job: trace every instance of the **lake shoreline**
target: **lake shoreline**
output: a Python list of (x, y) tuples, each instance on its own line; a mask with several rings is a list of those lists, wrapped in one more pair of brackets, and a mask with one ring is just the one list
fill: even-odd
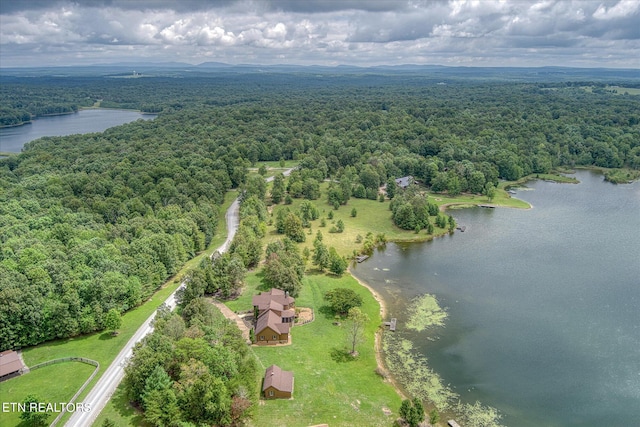
[[(385, 362), (382, 341), (382, 335), (386, 332), (382, 326), (378, 328), (375, 334), (374, 341), (374, 349), (377, 366), (378, 371), (383, 375), (384, 379), (392, 385), (398, 395), (403, 399), (407, 399), (407, 394), (391, 370), (390, 370)], [(373, 297), (378, 303), (380, 307), (380, 314), (383, 323), (385, 321), (387, 313), (387, 306), (386, 302), (378, 292), (374, 290), (371, 286), (357, 277), (352, 272), (351, 267), (349, 267), (348, 272), (354, 280), (355, 280), (362, 286), (369, 290)]]
[(75, 114), (81, 111), (92, 110), (110, 110), (121, 111), (134, 112), (139, 113), (143, 115), (157, 115), (160, 113), (146, 112), (140, 110), (123, 108), (119, 108), (99, 107), (92, 106), (88, 107), (82, 107), (75, 111), (71, 111), (67, 112), (46, 114), (35, 116), (33, 116), (31, 120), (25, 122), (21, 122), (16, 124), (6, 125), (0, 125), (0, 129), (14, 128), (24, 126), (29, 124), (33, 124), (33, 122), (41, 118), (53, 117), (70, 115)]
[[(350, 270), (350, 273), (354, 275), (357, 273), (360, 279), (356, 278), (358, 282), (369, 289), (375, 288), (371, 294), (377, 295), (377, 299), (382, 300), (382, 294), (388, 299), (384, 303), (386, 312), (398, 313), (402, 317), (402, 313), (404, 309), (404, 300), (400, 294), (396, 294), (397, 291), (403, 291), (406, 286), (407, 293), (401, 295), (415, 296), (417, 291), (420, 295), (425, 292), (441, 295), (444, 295), (443, 305), (450, 305), (454, 300), (457, 304), (459, 298), (462, 305), (462, 297), (452, 292), (458, 292), (462, 289), (465, 295), (474, 295), (474, 289), (478, 289), (472, 285), (470, 294), (466, 289), (468, 288), (462, 283), (458, 286), (457, 282), (449, 280), (454, 276), (448, 275), (449, 279), (444, 279), (445, 275), (445, 271), (440, 269), (448, 268), (450, 273), (456, 264), (446, 260), (456, 256), (468, 257), (464, 259), (475, 259), (472, 257), (469, 258), (467, 254), (474, 250), (478, 254), (482, 253), (485, 248), (479, 240), (481, 238), (486, 242), (485, 234), (501, 234), (516, 237), (518, 242), (523, 241), (518, 247), (523, 249), (530, 241), (526, 238), (522, 238), (526, 234), (521, 231), (529, 228), (523, 223), (531, 224), (540, 223), (539, 218), (543, 218), (548, 222), (550, 213), (557, 215), (553, 221), (564, 224), (562, 230), (567, 230), (567, 236), (578, 236), (581, 234), (575, 230), (581, 230), (579, 223), (570, 214), (574, 211), (562, 210), (554, 210), (559, 203), (562, 208), (575, 206), (573, 204), (566, 201), (569, 197), (571, 201), (579, 201), (584, 200), (582, 193), (593, 194), (585, 190), (599, 190), (593, 197), (600, 197), (607, 201), (610, 196), (615, 200), (611, 194), (616, 192), (625, 200), (634, 199), (633, 206), (637, 205), (638, 198), (636, 196), (640, 195), (638, 192), (637, 181), (634, 186), (627, 190), (615, 190), (616, 186), (603, 181), (601, 171), (596, 171), (592, 169), (585, 171), (578, 171), (577, 177), (583, 186), (567, 186), (556, 186), (546, 183), (550, 180), (540, 179), (538, 183), (532, 184), (531, 188), (537, 191), (530, 193), (517, 193), (524, 197), (528, 197), (527, 202), (534, 206), (538, 205), (538, 209), (529, 214), (509, 214), (509, 219), (513, 216), (516, 225), (504, 223), (505, 227), (503, 233), (502, 219), (507, 217), (503, 214), (497, 217), (498, 211), (492, 216), (488, 210), (483, 212), (482, 209), (467, 210), (463, 215), (464, 210), (461, 209), (459, 215), (460, 222), (466, 222), (473, 224), (472, 220), (476, 218), (483, 221), (482, 223), (477, 224), (475, 228), (472, 227), (470, 235), (459, 235), (462, 246), (449, 244), (443, 244), (432, 249), (442, 254), (446, 252), (446, 256), (441, 256), (443, 262), (432, 263), (428, 263), (428, 267), (434, 275), (440, 273), (440, 277), (433, 279), (434, 284), (430, 284), (429, 279), (419, 273), (413, 276), (408, 273), (408, 268), (411, 263), (419, 263), (424, 259), (427, 266), (427, 258), (431, 259), (434, 252), (429, 255), (424, 250), (419, 250), (417, 245), (412, 245), (412, 251), (405, 251), (400, 248), (392, 247), (386, 250), (386, 254), (378, 254), (376, 259), (369, 266), (361, 268)], [(484, 386), (486, 378), (478, 377), (472, 377), (471, 380), (463, 375), (456, 376), (455, 372), (460, 372), (456, 366), (457, 361), (453, 359), (452, 366), (442, 364), (443, 360), (448, 360), (452, 357), (461, 357), (462, 351), (466, 349), (473, 349), (478, 340), (474, 340), (467, 328), (463, 330), (468, 336), (466, 342), (453, 340), (451, 353), (439, 353), (438, 347), (426, 347), (422, 341), (418, 344), (416, 355), (421, 354), (429, 358), (429, 365), (439, 368), (435, 374), (447, 375), (445, 385), (449, 382), (456, 385), (451, 389), (455, 394), (460, 394), (464, 397), (469, 392), (472, 400), (468, 401), (471, 406), (474, 400), (478, 400), (495, 408), (499, 407), (505, 423), (521, 424), (519, 421), (527, 421), (523, 425), (534, 425), (531, 420), (537, 419), (539, 412), (539, 408), (542, 403), (536, 401), (532, 404), (520, 394), (512, 390), (517, 390), (518, 384), (514, 384), (510, 393), (517, 397), (512, 400), (504, 390), (510, 390), (509, 388), (505, 388), (496, 393), (489, 386), (488, 390), (482, 390), (481, 394), (475, 391), (475, 381)], [(396, 363), (396, 357), (392, 347), (387, 348), (386, 340), (391, 337), (396, 337), (391, 334), (385, 336), (385, 366), (393, 368), (398, 367), (398, 370), (392, 369), (390, 371), (396, 383), (400, 383), (400, 389), (410, 390), (410, 394), (412, 397), (417, 394), (417, 389), (412, 386), (412, 378), (417, 379), (424, 383), (420, 377), (414, 375)], [(560, 369), (565, 364), (577, 366), (576, 370), (587, 369), (591, 363), (595, 363), (594, 357), (586, 356), (582, 359), (571, 358), (573, 347), (568, 346), (563, 351), (563, 347), (555, 346), (558, 356), (549, 358), (558, 365), (551, 365), (552, 367)], [(547, 258), (552, 260), (558, 258), (554, 251), (563, 252), (564, 238), (563, 238), (550, 247), (544, 239), (538, 239), (541, 241), (535, 243), (530, 251), (522, 250), (524, 254), (533, 254), (534, 261), (544, 263)], [(561, 401), (566, 398), (578, 407), (585, 409), (581, 405), (588, 405), (590, 401), (597, 398), (598, 394), (589, 392), (590, 388), (584, 388), (585, 391), (580, 393), (575, 397), (569, 397), (570, 393), (564, 393), (549, 385), (549, 394), (555, 396), (556, 401)], [(619, 420), (625, 419), (632, 411), (622, 409), (624, 403), (619, 403), (617, 410), (612, 410), (601, 408), (602, 412), (606, 413), (614, 419)], [(397, 275), (402, 277), (397, 284), (392, 279), (396, 276), (389, 276), (389, 282), (382, 280), (388, 277), (379, 277), (376, 273), (377, 270), (383, 270), (383, 267), (396, 271)], [(617, 243), (627, 254), (638, 248), (636, 240), (626, 238)], [(537, 383), (540, 388), (549, 384), (554, 384), (557, 380), (557, 376), (549, 376), (537, 374), (536, 379)], [(558, 413), (546, 418), (540, 414), (540, 419), (546, 420), (543, 424), (550, 419), (564, 419), (562, 413), (561, 405), (558, 404), (553, 406)], [(505, 314), (502, 318), (510, 318), (515, 322), (519, 321), (528, 323), (526, 311), (520, 311), (525, 314), (520, 317), (517, 315), (511, 317), (507, 317), (509, 310), (505, 310)], [(486, 299), (492, 303), (496, 302), (496, 307), (504, 307), (505, 303), (499, 304), (495, 301), (502, 301), (503, 297), (495, 298), (491, 296)], [(621, 310), (610, 316), (612, 321), (622, 315), (626, 313), (628, 319), (629, 312)], [(533, 340), (527, 341), (536, 349), (539, 343), (535, 340), (541, 340), (540, 336), (534, 335)], [(610, 212), (605, 214), (605, 208), (598, 209), (598, 217), (609, 218)], [(453, 415), (459, 415), (464, 419), (466, 413), (455, 405), (451, 409), (457, 413), (459, 409), (461, 414), (450, 414)], [(489, 280), (492, 276), (489, 275), (485, 281), (481, 280), (476, 282), (478, 287), (483, 287)], [(579, 321), (582, 314), (578, 311), (572, 324), (581, 325)], [(632, 205), (625, 202), (623, 204), (617, 203), (612, 203), (609, 205), (622, 206), (627, 210)], [(504, 352), (500, 357), (511, 354), (521, 355), (519, 349), (512, 353), (510, 348), (508, 352)], [(621, 276), (625, 279), (618, 281), (622, 283), (627, 283), (627, 288), (631, 282), (627, 276)], [(532, 352), (528, 350), (523, 352), (521, 359), (526, 359)], [(632, 392), (619, 391), (616, 395), (625, 397)], [(526, 265), (526, 263), (520, 263), (513, 260), (513, 264), (507, 263), (510, 268), (516, 265)], [(456, 323), (452, 319), (451, 324), (453, 328), (449, 333), (455, 332)], [(612, 293), (608, 291), (603, 291), (603, 295), (608, 299)], [(491, 321), (495, 316), (500, 317), (500, 315), (495, 315), (488, 312), (488, 317)], [(637, 272), (637, 263), (627, 261), (627, 266), (636, 265), (635, 269)], [(589, 266), (598, 265), (598, 262), (592, 262), (584, 267), (588, 270)], [(441, 339), (446, 340), (445, 334), (438, 334), (437, 340)], [(604, 339), (601, 343), (601, 348), (611, 348), (602, 344), (610, 341)], [(535, 233), (539, 233), (539, 229), (535, 225), (531, 228)], [(461, 312), (457, 312), (456, 319), (464, 318)], [(425, 399), (425, 407), (429, 407), (430, 399)], [(405, 260), (401, 262), (387, 261), (390, 259), (396, 259)], [(536, 274), (545, 272), (546, 270), (537, 269)], [(458, 382), (452, 381), (452, 378), (458, 380), (462, 377), (462, 382)], [(488, 358), (483, 359), (477, 359), (483, 364)], [(625, 269), (619, 269), (619, 271), (629, 271), (629, 266)], [(553, 283), (553, 280), (545, 280), (544, 283)], [(553, 203), (548, 201), (549, 199), (554, 200), (554, 198), (558, 201)], [(592, 288), (597, 293), (599, 288), (596, 286)], [(402, 301), (396, 303), (396, 298), (402, 298)], [(549, 339), (545, 337), (544, 342), (549, 344)], [(617, 375), (623, 375), (621, 369), (620, 372), (616, 371)], [(439, 347), (439, 349), (448, 348), (447, 345)], [(479, 246), (470, 246), (472, 243), (481, 245)], [(481, 299), (475, 301), (484, 301), (483, 297), (477, 297)], [(510, 259), (503, 256), (497, 258), (504, 259)], [(503, 244), (495, 247), (507, 247)], [(422, 286), (422, 277), (426, 282)], [(602, 329), (597, 329), (598, 333), (602, 333)], [(485, 243), (489, 248), (492, 243)], [(489, 267), (480, 271), (491, 270)], [(522, 300), (525, 307), (527, 305), (526, 301)], [(392, 285), (385, 285), (385, 283), (395, 283)], [(400, 338), (405, 336), (403, 330)], [(534, 289), (530, 286), (523, 289)], [(589, 273), (586, 278), (593, 277)], [(474, 346), (466, 345), (473, 342)], [(637, 218), (632, 223), (637, 224)], [(630, 234), (638, 236), (636, 232)], [(603, 333), (603, 337), (610, 334)], [(544, 354), (551, 354), (545, 350)], [(476, 283), (467, 281), (464, 283)], [(456, 287), (456, 291), (450, 291)], [(630, 355), (633, 351), (627, 351)], [(581, 379), (580, 382), (588, 382)], [(441, 418), (445, 414), (441, 412)], [(549, 249), (550, 253), (544, 252)], [(621, 347), (627, 349), (629, 346)], [(622, 291), (625, 288), (618, 288)], [(572, 363), (569, 359), (575, 360)], [(542, 201), (544, 195), (545, 202)], [(472, 207), (470, 203), (467, 207)], [(493, 242), (490, 238), (488, 242)], [(559, 265), (564, 265), (564, 263), (559, 263)], [(555, 312), (553, 308), (550, 312)], [(624, 402), (624, 400), (619, 400), (619, 402)], [(545, 194), (541, 193), (544, 189)], [(485, 217), (488, 221), (484, 222)], [(420, 340), (425, 338), (423, 335)], [(500, 389), (504, 386), (499, 385)], [(594, 424), (584, 424), (587, 425), (596, 425)], [(494, 227), (498, 227), (497, 231)], [(620, 307), (628, 307), (624, 305)], [(390, 320), (386, 318), (382, 320)], [(565, 380), (562, 384), (566, 384)], [(555, 270), (548, 270), (552, 272)]]
[(158, 114), (144, 113), (133, 110), (122, 109), (100, 108), (90, 107), (92, 108), (82, 108), (77, 111), (43, 115), (32, 117), (32, 121), (0, 127), (0, 152), (21, 153), (26, 145), (35, 140), (45, 137), (63, 137), (72, 135), (102, 132), (110, 128), (139, 120), (154, 120)]

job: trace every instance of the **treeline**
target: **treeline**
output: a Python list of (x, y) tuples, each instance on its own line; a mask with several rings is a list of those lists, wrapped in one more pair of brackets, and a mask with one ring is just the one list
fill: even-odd
[[(347, 204), (350, 197), (377, 198), (379, 187), (409, 174), (436, 192), (482, 192), (502, 179), (514, 180), (530, 173), (543, 173), (560, 166), (591, 165), (640, 168), (640, 97), (587, 92), (576, 85), (551, 85), (500, 83), (460, 83), (441, 85), (417, 77), (345, 76), (333, 78), (269, 74), (185, 79), (68, 79), (66, 84), (54, 79), (15, 80), (1, 87), (3, 99), (32, 91), (42, 97), (71, 92), (69, 102), (82, 98), (161, 106), (164, 112), (153, 121), (129, 123), (97, 134), (41, 139), (28, 144), (22, 154), (0, 160), (0, 346), (2, 350), (103, 329), (104, 314), (113, 308), (124, 311), (140, 303), (192, 256), (207, 247), (215, 231), (217, 214), (225, 192), (232, 187), (244, 188), (243, 221), (224, 268), (234, 277), (239, 277), (238, 258), (245, 269), (255, 267), (263, 257), (260, 239), (264, 232), (266, 187), (261, 177), (247, 178), (247, 168), (259, 161), (298, 160), (301, 166), (286, 182), (278, 177), (271, 193), (272, 202), (289, 204), (293, 198), (318, 199), (320, 181), (330, 180), (328, 200), (334, 207)], [(406, 199), (393, 214), (402, 228), (430, 227), (419, 202)], [(292, 241), (305, 240), (301, 227), (314, 216), (313, 210), (290, 212), (274, 219)], [(216, 284), (210, 275), (199, 279), (204, 292), (237, 293), (238, 280)], [(429, 222), (441, 221), (436, 214)]]
[(0, 83), (0, 127), (9, 126), (15, 126), (30, 121), (33, 117), (70, 113), (75, 112), (81, 107), (88, 107), (93, 105), (97, 99), (91, 92), (89, 88), (68, 79), (37, 78), (29, 79), (27, 84), (21, 79), (7, 77), (1, 77)]

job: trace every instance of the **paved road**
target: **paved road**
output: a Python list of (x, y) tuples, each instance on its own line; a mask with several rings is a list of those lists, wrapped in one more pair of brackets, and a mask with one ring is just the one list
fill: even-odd
[[(153, 330), (152, 322), (155, 316), (155, 311), (143, 324), (127, 343), (88, 394), (81, 402), (91, 404), (91, 411), (87, 412), (76, 412), (70, 417), (65, 426), (76, 427), (82, 427), (91, 426), (114, 392), (124, 376), (124, 368), (128, 359), (132, 356), (132, 352), (134, 345)], [(237, 198), (229, 208), (226, 213), (227, 233), (227, 240), (217, 249), (220, 253), (227, 251), (231, 241), (235, 235), (238, 228), (239, 220), (239, 202)], [(175, 291), (165, 300), (165, 304), (172, 310), (176, 307)], [(184, 281), (177, 290), (185, 286)]]
[[(91, 404), (91, 412), (74, 412), (65, 425), (71, 427), (82, 427), (91, 426), (114, 392), (124, 376), (124, 368), (128, 359), (132, 356), (132, 352), (134, 345), (153, 330), (152, 322), (155, 316), (154, 312), (136, 332), (117, 356), (88, 394), (81, 402)], [(239, 201), (237, 198), (228, 209), (225, 216), (227, 227), (227, 240), (216, 250), (221, 253), (226, 252), (237, 231), (239, 224)], [(175, 290), (164, 303), (172, 310), (176, 307)], [(288, 177), (295, 167), (282, 172)], [(270, 177), (265, 180), (270, 183), (274, 177)], [(185, 286), (184, 281), (177, 290)]]

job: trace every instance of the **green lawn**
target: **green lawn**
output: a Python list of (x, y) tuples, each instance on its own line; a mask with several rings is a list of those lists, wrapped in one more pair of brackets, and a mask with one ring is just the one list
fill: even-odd
[[(378, 304), (368, 290), (360, 285), (350, 275), (346, 274), (339, 278), (325, 275), (312, 275), (305, 277), (303, 289), (296, 301), (296, 306), (314, 308), (315, 320), (307, 325), (292, 327), (292, 345), (279, 347), (252, 347), (263, 368), (275, 363), (285, 370), (291, 370), (294, 374), (294, 398), (290, 400), (272, 400), (262, 401), (255, 411), (251, 426), (306, 426), (323, 423), (333, 426), (389, 426), (396, 419), (401, 400), (392, 386), (375, 373), (376, 367), (374, 344), (374, 335), (381, 323)], [(346, 354), (346, 333), (343, 326), (334, 325), (334, 315), (328, 312), (323, 296), (325, 292), (336, 287), (344, 287), (352, 289), (364, 299), (363, 309), (371, 320), (366, 329), (366, 340), (356, 348), (360, 353), (357, 360)], [(261, 286), (260, 277), (253, 272), (247, 276), (247, 286), (241, 298), (228, 304), (234, 310), (251, 309), (251, 298)], [(389, 409), (394, 413), (386, 416), (382, 409)]]
[(621, 87), (619, 86), (607, 86), (606, 90), (610, 90), (618, 94), (640, 95), (640, 88)]
[(267, 172), (265, 178), (277, 175), (278, 173), (282, 173), (289, 169), (294, 167), (298, 165), (299, 161), (291, 160), (287, 160), (284, 167), (281, 167), (279, 161), (269, 161), (257, 162), (254, 167), (248, 168), (250, 174), (258, 175), (258, 169), (263, 165), (267, 168)]
[(286, 169), (294, 167), (298, 165), (300, 161), (296, 160), (286, 160), (285, 163), (284, 167), (280, 166), (280, 162), (278, 161), (265, 161), (257, 162), (255, 166), (257, 168), (258, 168), (262, 165), (264, 165), (268, 168), (282, 169)]
[[(320, 218), (311, 222), (311, 232), (300, 248), (308, 247), (313, 250), (313, 241), (318, 230), (323, 233), (323, 242), (328, 246), (334, 246), (340, 255), (351, 256), (354, 250), (360, 248), (361, 244), (356, 243), (357, 236), (365, 237), (368, 232), (384, 233), (388, 241), (421, 241), (428, 240), (436, 236), (446, 234), (447, 230), (435, 227), (434, 236), (430, 235), (424, 230), (417, 234), (413, 230), (409, 231), (400, 229), (393, 224), (389, 208), (390, 200), (382, 202), (365, 199), (350, 198), (347, 204), (336, 210), (327, 203), (327, 193), (328, 183), (321, 184), (321, 197), (313, 202), (320, 212)], [(449, 197), (445, 194), (429, 194), (430, 200), (440, 206), (445, 205), (459, 205), (472, 206), (480, 204), (490, 204), (503, 207), (524, 208), (530, 208), (529, 204), (521, 200), (513, 198), (504, 190), (505, 182), (496, 192), (495, 197), (490, 203), (486, 196), (465, 194), (455, 197)], [(280, 204), (273, 207), (274, 223), (267, 228), (267, 243), (282, 238), (275, 230), (275, 214), (277, 210), (289, 208), (294, 211), (298, 209), (304, 199), (294, 199), (291, 205)], [(340, 219), (345, 223), (344, 233), (329, 233), (330, 228)], [(351, 217), (351, 212), (354, 207), (357, 212), (356, 217)], [(322, 217), (327, 222), (325, 227), (320, 226)], [(329, 212), (333, 212), (333, 220), (327, 219)]]
[[(144, 304), (123, 314), (122, 319), (122, 325), (117, 336), (113, 336), (108, 332), (102, 332), (70, 338), (52, 341), (29, 348), (23, 350), (23, 358), (28, 367), (52, 359), (75, 356), (84, 357), (98, 361), (101, 365), (99, 373), (79, 397), (77, 401), (82, 401), (82, 397), (86, 395), (122, 348), (140, 326), (166, 299), (178, 286), (185, 273), (226, 240), (226, 224), (224, 217), (226, 210), (235, 198), (236, 192), (227, 192), (224, 205), (221, 209), (217, 232), (209, 247), (209, 249), (187, 263), (184, 267)], [(80, 369), (84, 364), (76, 363), (70, 364), (57, 364), (46, 368), (49, 376), (55, 380), (60, 388), (66, 388), (70, 387), (74, 390), (67, 398), (71, 397), (88, 377), (90, 373), (81, 377), (81, 381), (77, 382), (78, 375), (73, 372), (74, 367)], [(41, 370), (37, 370), (31, 373), (0, 383), (0, 392), (1, 400), (5, 402), (21, 401), (23, 397), (15, 392), (13, 382), (20, 381), (26, 389), (39, 390), (39, 381), (36, 375)], [(38, 393), (38, 397), (45, 401), (54, 400), (45, 389)], [(67, 372), (63, 374), (57, 372)], [(68, 369), (72, 370), (69, 374)]]
[(146, 427), (151, 425), (145, 422), (141, 412), (129, 404), (123, 384), (121, 383), (116, 390), (114, 394), (96, 420), (94, 426), (101, 426), (106, 419), (109, 419), (114, 422), (116, 427), (125, 427), (129, 426)]
[[(50, 403), (61, 402), (68, 402), (71, 398), (88, 378), (96, 367), (78, 362), (65, 362), (60, 364), (52, 365), (41, 368), (22, 376), (0, 383), (0, 394), (2, 402), (22, 402), (28, 395), (33, 394), (42, 402)], [(1, 412), (0, 417), (0, 423), (3, 427), (18, 426), (27, 426), (26, 422), (21, 425), (20, 412)], [(47, 424), (53, 421), (57, 414), (51, 414), (47, 420)]]

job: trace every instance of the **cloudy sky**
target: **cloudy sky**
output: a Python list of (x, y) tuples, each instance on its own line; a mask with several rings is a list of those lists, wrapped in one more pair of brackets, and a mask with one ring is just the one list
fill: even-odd
[(47, 65), (72, 65), (123, 62), (154, 62), (177, 61), (195, 64), (211, 61), (231, 63), (325, 65), (431, 64), (477, 66), (534, 66), (621, 67), (640, 68), (640, 0), (260, 0), (0, 0), (0, 67)]

